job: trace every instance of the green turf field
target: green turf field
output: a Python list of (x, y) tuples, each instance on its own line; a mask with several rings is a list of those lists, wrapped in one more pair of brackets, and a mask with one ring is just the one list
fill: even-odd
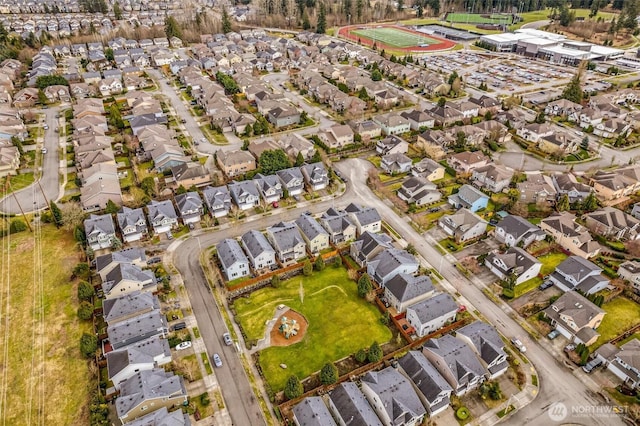
[(446, 19), (447, 22), (463, 23), (484, 24), (512, 24), (512, 17), (509, 15), (501, 15), (497, 14), (493, 15), (487, 15), (467, 13), (448, 13)]
[(440, 41), (428, 37), (391, 28), (384, 27), (382, 28), (375, 28), (359, 29), (352, 32), (353, 34), (386, 44), (387, 45), (400, 48), (404, 48), (422, 45), (438, 44)]

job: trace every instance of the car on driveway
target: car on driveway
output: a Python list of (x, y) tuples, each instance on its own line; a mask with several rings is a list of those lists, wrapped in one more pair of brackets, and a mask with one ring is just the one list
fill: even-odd
[(556, 338), (560, 335), (560, 332), (558, 330), (554, 329), (549, 334), (548, 332), (547, 337), (551, 340), (555, 339)]
[(217, 353), (214, 353), (212, 357), (212, 360), (215, 366), (219, 368), (223, 366), (222, 361), (220, 357)]
[(180, 343), (174, 348), (178, 351), (183, 350), (190, 348), (192, 346), (192, 342), (190, 341), (185, 341)]
[(583, 371), (586, 373), (590, 373), (596, 368), (602, 365), (603, 361), (599, 358), (595, 358), (582, 367)]
[(544, 281), (539, 287), (539, 290), (545, 290), (553, 286), (553, 282), (549, 281), (551, 280), (546, 280), (548, 281)]
[(231, 333), (224, 333), (223, 336), (224, 343), (228, 346), (231, 346), (233, 342), (231, 337), (230, 334)]

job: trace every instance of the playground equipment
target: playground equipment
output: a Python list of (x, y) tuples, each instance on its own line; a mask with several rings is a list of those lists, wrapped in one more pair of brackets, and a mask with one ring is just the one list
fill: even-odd
[(300, 328), (300, 324), (294, 319), (288, 319), (286, 316), (282, 316), (281, 323), (279, 327), (279, 331), (284, 335), (285, 339), (289, 339), (292, 336), (296, 336)]

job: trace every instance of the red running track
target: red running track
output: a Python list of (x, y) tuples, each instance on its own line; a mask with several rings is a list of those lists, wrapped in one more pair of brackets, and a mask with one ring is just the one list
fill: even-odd
[(379, 27), (386, 27), (416, 35), (422, 36), (439, 41), (439, 43), (434, 44), (424, 47), (416, 46), (401, 48), (383, 43), (379, 40), (375, 41), (377, 49), (381, 49), (411, 53), (431, 52), (445, 50), (453, 48), (458, 43), (430, 34), (426, 34), (400, 26), (394, 25), (351, 25), (353, 26), (342, 27), (339, 31), (339, 36), (357, 43), (360, 38), (360, 44), (370, 47), (373, 45), (373, 39), (353, 34), (352, 31), (366, 27), (378, 28)]

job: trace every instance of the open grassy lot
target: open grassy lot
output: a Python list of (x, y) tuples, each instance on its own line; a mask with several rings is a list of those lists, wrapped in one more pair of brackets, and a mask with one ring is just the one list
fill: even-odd
[[(548, 9), (522, 13), (519, 15), (523, 20), (520, 22), (509, 27), (512, 31), (521, 27), (525, 24), (543, 20), (548, 20), (551, 12), (551, 8), (546, 8)], [(595, 18), (590, 18), (596, 20), (601, 17), (606, 21), (608, 21), (617, 16), (617, 14), (608, 12), (599, 11)], [(590, 11), (589, 9), (571, 9), (577, 18), (588, 18)]]
[[(542, 262), (541, 272), (539, 273), (543, 276), (548, 275), (553, 272), (558, 265), (567, 258), (567, 255), (561, 252), (552, 252), (537, 258)], [(533, 290), (542, 284), (543, 280), (539, 277), (535, 277), (516, 286), (514, 290), (514, 297), (516, 298)]]
[[(9, 192), (17, 191), (26, 187), (32, 184), (35, 180), (34, 173), (32, 172), (28, 172), (24, 173), (21, 173), (17, 175), (10, 177), (10, 187)], [(6, 178), (1, 178), (0, 183), (1, 187), (4, 188), (6, 184)]]
[(388, 27), (384, 27), (382, 28), (370, 28), (354, 30), (352, 33), (367, 39), (378, 41), (391, 46), (403, 48), (424, 45), (437, 44), (441, 42), (432, 38)]
[[(375, 306), (358, 297), (355, 282), (349, 280), (345, 269), (328, 267), (323, 272), (316, 272), (310, 277), (296, 277), (283, 282), (278, 289), (266, 288), (252, 293), (249, 298), (239, 298), (234, 304), (237, 316), (249, 339), (258, 339), (263, 337), (265, 330), (265, 322), (272, 318), (277, 306), (282, 303), (301, 313), (308, 320), (308, 328), (304, 339), (299, 343), (286, 347), (270, 347), (260, 352), (260, 364), (266, 379), (274, 391), (282, 390), (289, 375), (295, 374), (302, 379), (319, 370), (326, 362), (335, 361), (355, 352), (361, 348), (368, 347), (374, 340), (381, 344), (390, 340), (392, 336), (390, 330), (379, 322), (381, 315)], [(282, 369), (279, 364), (286, 364), (288, 369)], [(303, 293), (300, 289), (302, 283)]]
[(626, 330), (640, 323), (640, 305), (624, 297), (619, 296), (609, 302), (602, 305), (602, 309), (607, 313), (597, 330), (600, 336), (592, 348), (595, 349), (605, 343), (617, 336)]
[(493, 15), (482, 14), (472, 13), (448, 13), (446, 19), (447, 23), (448, 22), (472, 23), (477, 24), (511, 24), (512, 20), (512, 16), (510, 15), (493, 14)]
[[(6, 307), (2, 306), (3, 320), (0, 325), (0, 332), (3, 337), (8, 337), (8, 358), (2, 369), (7, 376), (7, 382), (3, 384), (8, 387), (6, 411), (1, 414), (3, 423), (10, 425), (28, 424), (27, 417), (31, 414), (31, 423), (40, 423), (48, 425), (88, 425), (88, 402), (90, 386), (90, 376), (86, 361), (82, 357), (79, 350), (79, 340), (82, 332), (90, 332), (90, 323), (79, 323), (76, 314), (76, 286), (69, 283), (72, 269), (79, 260), (75, 242), (70, 234), (56, 229), (50, 224), (42, 227), (42, 258), (44, 274), (43, 280), (45, 317), (43, 350), (46, 358), (32, 360), (32, 354), (38, 352), (31, 337), (35, 324), (33, 317), (34, 279), (33, 269), (34, 239), (28, 231), (10, 236), (10, 249), (3, 245), (3, 260), (10, 253), (10, 290), (5, 279), (1, 281), (2, 301), (10, 305), (7, 330), (4, 317)], [(39, 418), (36, 404), (29, 406), (30, 384), (44, 386), (43, 420)], [(38, 383), (32, 375), (31, 371), (41, 371), (44, 362), (44, 383)]]

